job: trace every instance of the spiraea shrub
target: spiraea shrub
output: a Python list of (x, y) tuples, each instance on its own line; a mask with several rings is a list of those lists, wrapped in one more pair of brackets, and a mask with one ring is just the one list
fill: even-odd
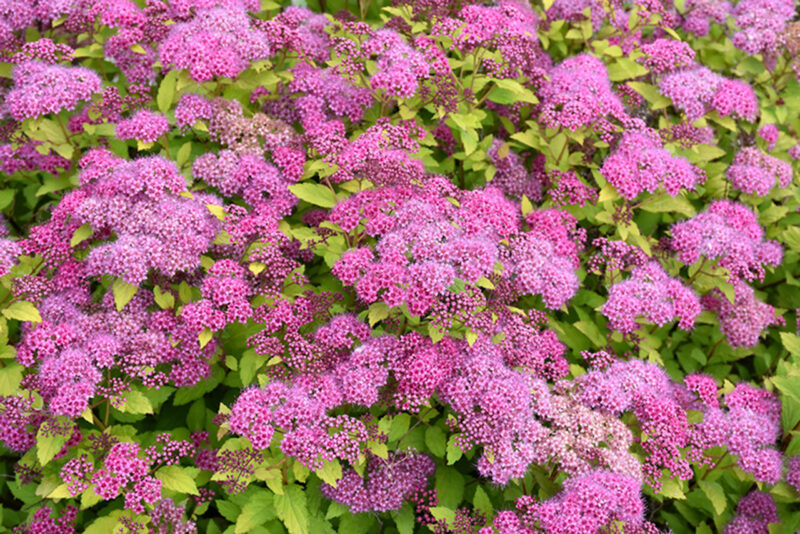
[(800, 15), (794, 0), (309, 0), (309, 5), (279, 0), (0, 0), (0, 532), (19, 534), (323, 534), (655, 534), (659, 533), (792, 534), (800, 529), (800, 197), (794, 172), (800, 170)]

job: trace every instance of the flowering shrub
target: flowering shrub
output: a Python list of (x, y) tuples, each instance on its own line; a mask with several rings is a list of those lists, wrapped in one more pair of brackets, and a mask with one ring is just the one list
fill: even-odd
[(577, 1), (316, 0), (308, 7), (273, 0), (0, 0), (0, 418), (0, 533), (394, 533), (527, 534), (790, 533), (800, 531), (800, 197), (793, 174), (800, 164), (800, 14), (791, 0)]

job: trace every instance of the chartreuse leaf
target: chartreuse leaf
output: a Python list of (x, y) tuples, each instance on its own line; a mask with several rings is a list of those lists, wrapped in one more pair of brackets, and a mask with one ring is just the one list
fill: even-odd
[(274, 495), (275, 510), (279, 519), (283, 522), (290, 534), (309, 534), (309, 522), (306, 495), (302, 488), (293, 484), (285, 488), (284, 495)]
[(55, 456), (64, 446), (69, 436), (62, 432), (54, 432), (50, 424), (42, 424), (37, 432), (36, 439), (36, 451), (39, 464), (43, 466), (50, 462)]
[(162, 486), (167, 489), (181, 493), (195, 495), (199, 494), (194, 478), (186, 468), (176, 465), (169, 465), (161, 468), (155, 473), (155, 477), (162, 482)]
[(114, 281), (112, 288), (114, 295), (114, 299), (117, 311), (121, 311), (124, 307), (135, 295), (138, 290), (138, 286), (129, 283), (119, 278)]
[(339, 481), (342, 477), (342, 468), (338, 458), (337, 460), (324, 462), (322, 467), (315, 472), (320, 479), (331, 486), (336, 487)]
[(781, 332), (780, 335), (782, 343), (788, 352), (794, 355), (800, 355), (800, 336), (793, 333), (787, 332)]
[(42, 321), (42, 318), (33, 303), (25, 301), (19, 301), (13, 303), (3, 310), (2, 313), (6, 318), (22, 321), (36, 322), (37, 323)]
[(134, 414), (153, 414), (153, 407), (148, 397), (138, 390), (132, 390), (125, 393), (125, 400), (120, 411), (127, 413)]
[(289, 190), (298, 198), (311, 204), (325, 208), (332, 208), (337, 202), (335, 194), (328, 188), (321, 184), (310, 182), (303, 182), (305, 183), (296, 184), (289, 186)]
[(180, 70), (174, 69), (166, 74), (159, 87), (157, 98), (158, 109), (162, 113), (166, 113), (171, 107), (176, 91), (176, 83)]
[(275, 518), (274, 495), (267, 490), (262, 490), (252, 494), (245, 505), (242, 507), (241, 512), (236, 519), (234, 531), (237, 534), (246, 533), (263, 524)]
[(89, 223), (85, 223), (77, 229), (74, 233), (71, 239), (70, 246), (73, 247), (82, 242), (91, 236), (93, 232), (91, 225)]
[(172, 309), (175, 304), (175, 299), (173, 294), (167, 291), (162, 290), (160, 287), (156, 286), (154, 289), (154, 299), (157, 305), (163, 309)]
[(458, 435), (454, 434), (449, 437), (446, 448), (446, 454), (447, 464), (451, 465), (457, 462), (463, 456), (463, 452), (461, 448), (457, 446), (455, 442), (457, 436)]
[(19, 392), (19, 387), (22, 380), (24, 367), (16, 362), (8, 363), (0, 369), (0, 396), (6, 396), (13, 395)]

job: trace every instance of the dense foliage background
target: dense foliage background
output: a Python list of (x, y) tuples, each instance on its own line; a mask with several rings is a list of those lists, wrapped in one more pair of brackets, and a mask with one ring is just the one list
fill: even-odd
[(264, 0), (0, 0), (0, 208), (4, 216), (0, 241), (0, 522), (3, 533), (305, 533), (651, 533), (662, 532), (791, 533), (800, 529), (800, 352), (796, 308), (800, 307), (800, 199), (793, 174), (800, 156), (800, 22), (792, 0), (568, 0), (469, 2), (438, 0), (323, 0), (301, 7)]

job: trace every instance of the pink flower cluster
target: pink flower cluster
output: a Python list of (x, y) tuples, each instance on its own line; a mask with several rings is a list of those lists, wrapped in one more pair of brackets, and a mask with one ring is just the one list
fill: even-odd
[(348, 469), (335, 487), (324, 483), (321, 488), (323, 496), (347, 506), (353, 513), (370, 512), (383, 512), (399, 509), (405, 500), (426, 488), (429, 478), (435, 470), (435, 463), (426, 455), (400, 452), (392, 452), (386, 459), (370, 454), (364, 477), (360, 476), (354, 469)]
[(253, 62), (268, 58), (270, 54), (270, 43), (266, 33), (253, 27), (247, 14), (239, 8), (227, 7), (215, 7), (211, 9), (202, 9), (189, 21), (175, 24), (166, 38), (161, 44), (158, 51), (162, 66), (188, 70), (194, 81), (205, 82), (220, 77), (235, 78)]
[(688, 67), (694, 64), (695, 56), (696, 55), (688, 43), (664, 38), (658, 38), (651, 43), (643, 44), (640, 49), (644, 55), (639, 61), (645, 65), (649, 70), (657, 74), (663, 74)]
[(671, 196), (677, 196), (682, 189), (693, 191), (706, 180), (706, 175), (701, 169), (682, 158), (674, 157), (664, 148), (660, 137), (656, 131), (648, 129), (640, 131), (628, 130), (623, 134), (615, 151), (604, 161), (601, 172), (611, 185), (626, 199), (632, 200), (645, 191), (653, 194), (661, 186)]
[(138, 284), (145, 279), (152, 268), (170, 277), (178, 272), (192, 270), (199, 266), (199, 256), (208, 249), (219, 228), (219, 221), (206, 209), (206, 204), (217, 204), (219, 200), (205, 193), (188, 198), (178, 195), (187, 191), (185, 182), (174, 163), (159, 157), (149, 157), (130, 161), (116, 156), (102, 148), (89, 152), (81, 161), (81, 187), (70, 193), (54, 212), (49, 227), (62, 225), (67, 243), (75, 230), (83, 224), (89, 225), (96, 238), (104, 239), (113, 234), (117, 239), (92, 248), (87, 261), (88, 274), (113, 274), (132, 284)]
[(777, 185), (781, 188), (786, 188), (791, 184), (793, 176), (791, 164), (762, 152), (757, 147), (746, 147), (737, 153), (726, 175), (735, 189), (739, 190), (745, 193), (754, 194), (765, 196)]
[(702, 302), (705, 308), (717, 313), (721, 330), (732, 347), (753, 347), (758, 343), (760, 335), (766, 328), (779, 322), (774, 308), (770, 305), (757, 299), (752, 288), (740, 280), (735, 280), (733, 284), (735, 295), (733, 303), (717, 289), (702, 298)]
[(717, 260), (720, 267), (728, 269), (732, 278), (741, 278), (748, 281), (764, 278), (764, 265), (779, 266), (782, 260), (782, 248), (776, 241), (766, 241), (756, 214), (744, 205), (729, 201), (721, 200), (712, 202), (704, 212), (687, 221), (672, 225), (671, 249), (677, 253), (677, 259), (686, 264), (695, 263), (701, 256), (710, 260)]
[(774, 447), (781, 433), (780, 415), (781, 403), (775, 396), (764, 390), (758, 389), (745, 383), (740, 383), (725, 398), (726, 409), (710, 406), (705, 407), (703, 421), (692, 428), (692, 442), (698, 447), (705, 449), (722, 446), (727, 446), (729, 452), (738, 457), (738, 466), (744, 471), (753, 474), (755, 480), (775, 484), (781, 479), (783, 464), (781, 452)]
[(168, 119), (161, 114), (143, 109), (137, 112), (130, 118), (120, 121), (117, 125), (116, 132), (117, 138), (122, 140), (133, 139), (147, 143), (153, 143), (157, 141), (169, 131), (169, 124)]
[(91, 70), (81, 67), (66, 67), (58, 65), (51, 65), (38, 61), (25, 61), (16, 66), (13, 71), (14, 86), (5, 97), (5, 105), (13, 118), (20, 121), (29, 118), (35, 118), (43, 115), (57, 113), (63, 110), (73, 110), (83, 101), (91, 99), (92, 95), (100, 91), (101, 87), (100, 78)]
[(690, 121), (694, 121), (713, 109), (721, 116), (730, 116), (752, 122), (756, 119), (759, 109), (758, 100), (752, 88), (746, 83), (739, 80), (725, 78), (700, 65), (694, 64), (687, 68), (664, 75), (660, 80), (659, 89), (662, 95), (672, 99), (674, 106), (684, 112)]
[(629, 279), (615, 284), (610, 288), (608, 297), (601, 311), (609, 320), (609, 328), (628, 334), (633, 332), (641, 326), (635, 321), (640, 316), (648, 321), (661, 326), (678, 318), (680, 327), (685, 330), (692, 330), (697, 315), (702, 311), (700, 301), (691, 289), (686, 287), (678, 280), (669, 276), (656, 260), (634, 268)]
[(792, 20), (795, 15), (796, 6), (792, 0), (743, 0), (738, 2), (732, 12), (736, 24), (740, 29), (733, 37), (732, 41), (736, 47), (752, 55), (762, 54), (766, 57), (773, 57), (782, 53), (782, 48), (785, 43), (785, 29), (788, 22)]
[(737, 515), (733, 519), (725, 528), (725, 534), (769, 534), (770, 530), (769, 523), (778, 523), (780, 519), (777, 512), (777, 508), (773, 498), (770, 494), (754, 490), (741, 499), (737, 506), (736, 511)]
[(614, 117), (619, 118), (626, 116), (622, 102), (612, 90), (607, 70), (602, 61), (588, 54), (583, 54), (566, 59), (549, 72), (550, 81), (543, 86), (539, 95), (541, 101), (539, 118), (550, 128), (562, 127), (574, 131), (584, 126), (602, 130), (609, 127), (609, 119)]

